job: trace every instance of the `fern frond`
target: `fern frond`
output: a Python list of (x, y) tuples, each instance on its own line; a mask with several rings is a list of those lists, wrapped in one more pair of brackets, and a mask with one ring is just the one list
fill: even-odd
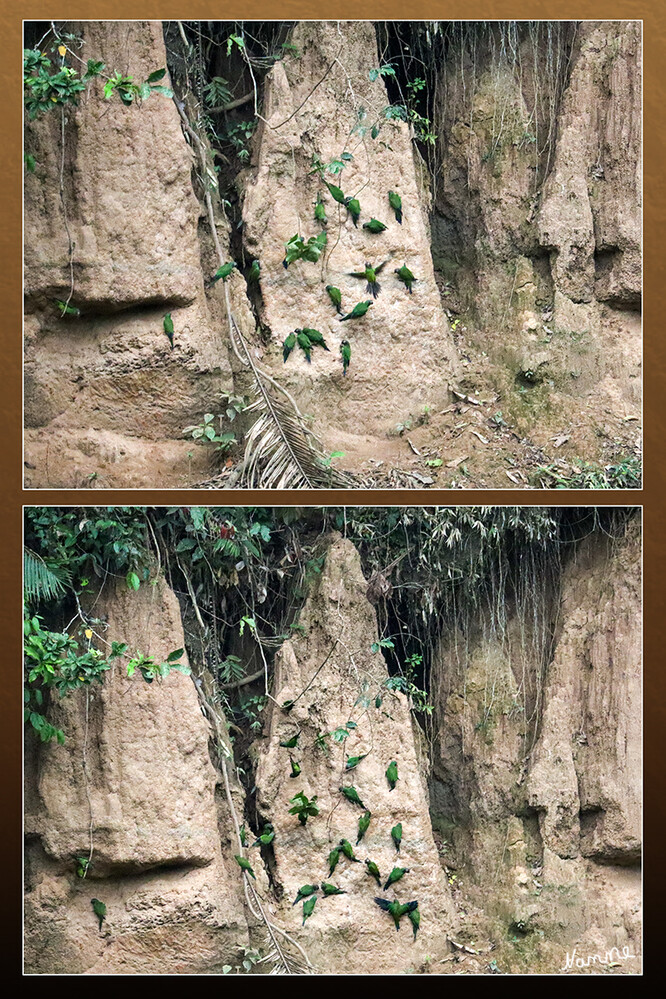
[(61, 566), (48, 565), (40, 555), (24, 546), (24, 579), (23, 583), (25, 604), (31, 605), (42, 600), (53, 600), (63, 595), (69, 582), (69, 575), (66, 569)]

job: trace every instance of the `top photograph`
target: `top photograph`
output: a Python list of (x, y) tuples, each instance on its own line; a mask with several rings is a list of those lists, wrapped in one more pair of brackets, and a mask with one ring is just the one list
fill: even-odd
[(32, 489), (641, 489), (642, 478), (642, 22), (633, 20), (527, 21), (58, 21), (24, 22), (24, 487)]

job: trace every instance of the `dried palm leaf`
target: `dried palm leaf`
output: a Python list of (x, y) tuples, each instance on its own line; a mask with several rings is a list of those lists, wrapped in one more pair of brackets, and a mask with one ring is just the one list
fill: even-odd
[(252, 370), (257, 398), (245, 411), (257, 414), (257, 418), (246, 435), (242, 477), (244, 485), (251, 488), (286, 489), (305, 488), (350, 488), (355, 483), (352, 476), (332, 469), (320, 443), (307, 427), (290, 393), (267, 373), (256, 365), (230, 309), (226, 285), (225, 293), (232, 345), (239, 360)]

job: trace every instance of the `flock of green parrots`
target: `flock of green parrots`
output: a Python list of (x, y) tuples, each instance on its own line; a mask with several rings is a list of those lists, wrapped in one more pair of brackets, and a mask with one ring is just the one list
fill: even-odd
[[(323, 881), (319, 883), (306, 884), (300, 887), (292, 906), (302, 901), (303, 926), (314, 911), (319, 891), (324, 898), (348, 893), (330, 882)], [(404, 903), (375, 896), (374, 902), (390, 915), (398, 932), (402, 916), (407, 915), (412, 925), (414, 941), (420, 925), (420, 911), (416, 900)], [(358, 821), (356, 847), (362, 841), (371, 823), (372, 812), (367, 808), (353, 785), (339, 786), (339, 791), (347, 801), (364, 810)], [(410, 872), (408, 867), (394, 866), (382, 886), (382, 878), (377, 864), (368, 857), (364, 862), (367, 875), (375, 880), (381, 890), (386, 891)], [(360, 863), (349, 840), (343, 838), (328, 854), (329, 877), (332, 877), (338, 864), (343, 858), (354, 863)], [(251, 847), (269, 846), (276, 836), (272, 824), (266, 823), (262, 832), (255, 840)], [(390, 791), (394, 789), (399, 779), (397, 761), (391, 761), (385, 774)], [(398, 855), (402, 841), (402, 823), (397, 823), (391, 830), (390, 835)], [(235, 859), (243, 872), (256, 880), (251, 864), (245, 857), (236, 854)], [(345, 773), (355, 769), (368, 754), (346, 758)], [(280, 746), (290, 750), (297, 748), (300, 731), (290, 739), (280, 742)], [(241, 831), (241, 842), (247, 846), (244, 827)], [(292, 772), (290, 776), (294, 778), (294, 762), (290, 754)], [(301, 765), (296, 764), (299, 775)]]
[[(306, 359), (310, 364), (313, 349), (317, 347), (330, 351), (321, 332), (312, 328), (305, 327), (296, 329), (287, 336), (283, 344), (283, 359), (285, 363), (296, 346), (302, 350)], [(341, 321), (357, 320), (366, 315), (373, 302), (369, 300), (359, 302), (347, 313), (343, 314), (341, 290), (335, 286), (327, 285), (326, 291)], [(366, 281), (366, 292), (376, 299), (382, 289), (376, 277), (389, 261), (388, 259), (377, 265), (366, 262), (362, 271), (348, 272), (350, 276)], [(356, 227), (361, 214), (361, 207), (358, 199), (345, 196), (338, 186), (323, 181), (334, 200), (346, 208)], [(327, 236), (323, 232), (321, 244), (318, 237), (309, 240), (316, 245), (310, 247), (306, 244), (291, 256), (287, 253), (283, 262), (285, 268), (295, 259), (317, 260)], [(410, 294), (417, 279), (404, 264), (394, 272)], [(400, 195), (393, 191), (388, 191), (388, 200), (398, 223), (402, 224), (402, 203)], [(226, 281), (236, 266), (235, 262), (227, 262), (220, 267), (207, 284), (211, 285), (220, 279)], [(351, 359), (351, 347), (348, 339), (341, 339), (340, 352), (344, 375), (346, 375)], [(324, 202), (318, 193), (314, 214), (315, 220), (325, 227), (328, 221)], [(388, 226), (372, 217), (362, 228), (377, 236), (385, 231)], [(170, 313), (164, 317), (164, 330), (173, 349), (173, 324)], [(256, 260), (252, 263), (248, 277), (248, 281), (258, 281), (260, 274), (260, 262)]]
[[(302, 350), (308, 363), (311, 363), (312, 348), (319, 346), (328, 351), (329, 349), (320, 331), (307, 327), (296, 329), (288, 335), (283, 344), (283, 358), (285, 363), (296, 345)], [(347, 313), (343, 314), (341, 290), (333, 285), (326, 285), (326, 291), (342, 322), (359, 319), (366, 315), (373, 302), (369, 300), (359, 302)], [(389, 261), (388, 259), (377, 265), (366, 262), (362, 271), (348, 272), (350, 276), (366, 281), (366, 293), (370, 293), (375, 300), (382, 289), (376, 277)], [(341, 188), (324, 181), (329, 192), (335, 201), (346, 208), (356, 227), (362, 210), (358, 199), (345, 196)], [(393, 270), (411, 295), (413, 284), (417, 279), (406, 265)], [(402, 224), (402, 202), (398, 193), (389, 190), (388, 199), (398, 224)], [(343, 368), (343, 375), (346, 375), (351, 359), (351, 347), (348, 339), (341, 339), (340, 352)], [(324, 203), (318, 193), (314, 211), (315, 219), (325, 227), (328, 221)], [(363, 224), (363, 228), (372, 234), (379, 235), (387, 229), (386, 224), (374, 218)], [(288, 267), (289, 261), (286, 256), (282, 266)]]

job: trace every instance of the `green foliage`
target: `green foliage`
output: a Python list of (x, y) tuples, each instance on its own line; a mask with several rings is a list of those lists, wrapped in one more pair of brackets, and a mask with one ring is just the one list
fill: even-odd
[[(49, 723), (43, 713), (49, 691), (53, 690), (61, 698), (82, 687), (101, 682), (104, 674), (111, 668), (113, 660), (125, 656), (127, 644), (114, 642), (108, 657), (90, 645), (91, 629), (85, 629), (86, 644), (83, 649), (77, 636), (49, 631), (42, 627), (42, 617), (36, 614), (24, 617), (24, 656), (25, 670), (24, 705), (24, 721), (30, 724), (44, 743), (55, 738), (62, 745), (65, 740), (64, 733)], [(130, 678), (138, 668), (146, 682), (165, 676), (173, 669), (189, 675), (190, 668), (179, 660), (185, 652), (182, 648), (170, 653), (165, 662), (157, 664), (153, 658), (137, 653), (128, 663), (127, 674)]]
[(130, 106), (136, 101), (143, 101), (149, 98), (152, 93), (158, 93), (168, 98), (173, 98), (173, 90), (157, 82), (166, 75), (166, 69), (160, 69), (151, 73), (144, 82), (138, 84), (133, 81), (133, 77), (117, 72), (107, 79), (103, 91), (105, 99), (110, 99), (115, 92), (122, 102), (125, 106)]
[(642, 482), (642, 469), (640, 459), (632, 456), (614, 465), (601, 466), (575, 458), (571, 466), (565, 467), (555, 464), (539, 467), (535, 475), (536, 483), (543, 488), (572, 489), (640, 489)]
[(262, 960), (260, 951), (243, 946), (241, 963), (235, 966), (225, 965), (222, 968), (222, 974), (229, 974), (233, 972), (237, 974), (251, 973), (254, 966)]
[(69, 576), (66, 568), (56, 563), (51, 564), (35, 552), (24, 547), (23, 571), (24, 575), (24, 601), (30, 606), (35, 606), (42, 600), (56, 600), (64, 595), (69, 584)]
[(48, 111), (54, 106), (77, 105), (79, 93), (86, 89), (86, 85), (74, 69), (64, 66), (52, 72), (51, 68), (52, 64), (48, 56), (37, 49), (33, 50), (25, 49), (23, 53), (23, 70), (24, 104), (29, 120), (34, 120), (38, 114)]
[(207, 107), (214, 107), (227, 104), (232, 101), (232, 94), (228, 87), (229, 81), (215, 75), (204, 88), (204, 96)]
[(291, 799), (289, 803), (295, 803), (293, 807), (289, 809), (289, 813), (297, 816), (300, 824), (305, 826), (309, 817), (313, 817), (319, 814), (319, 809), (316, 803), (317, 795), (314, 795), (310, 800), (304, 792), (300, 792)]
[(242, 162), (247, 161), (250, 155), (249, 146), (249, 142), (253, 134), (256, 127), (256, 120), (244, 120), (232, 125), (228, 125), (224, 133), (223, 138), (231, 144), (238, 158)]
[(268, 698), (262, 695), (247, 698), (241, 701), (239, 708), (232, 709), (242, 723), (249, 727), (252, 732), (256, 734), (260, 732), (263, 726), (263, 722), (260, 716), (266, 705)]
[[(195, 425), (191, 425), (183, 429), (183, 434), (189, 434), (194, 441), (201, 444), (213, 444), (217, 445), (215, 450), (223, 452), (227, 451), (238, 441), (232, 432), (218, 432), (214, 425), (215, 419), (219, 420), (221, 425), (223, 419), (222, 415), (215, 416), (215, 414), (209, 413), (204, 415), (202, 423)], [(236, 409), (231, 407), (235, 416), (237, 412)]]

